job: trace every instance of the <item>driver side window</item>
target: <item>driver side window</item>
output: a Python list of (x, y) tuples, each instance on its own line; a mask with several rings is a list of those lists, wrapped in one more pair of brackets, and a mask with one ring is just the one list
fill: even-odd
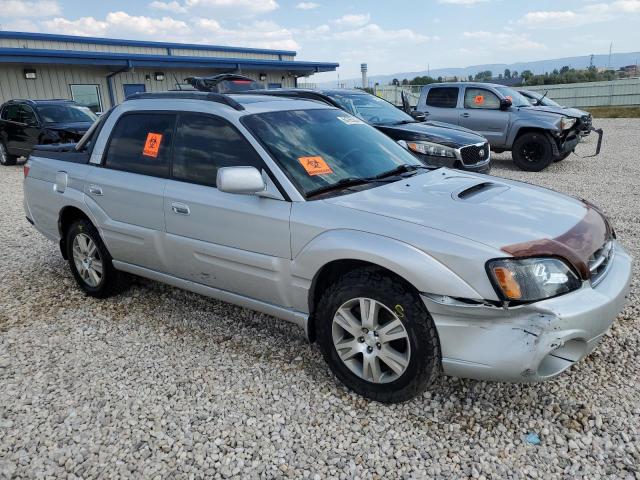
[(19, 110), (19, 122), (23, 123), (27, 125), (37, 125), (37, 120), (35, 114), (31, 108), (24, 105), (20, 105)]
[(497, 95), (490, 91), (485, 89), (475, 88), (467, 88), (465, 92), (464, 103), (464, 108), (475, 109), (500, 109), (500, 100)]

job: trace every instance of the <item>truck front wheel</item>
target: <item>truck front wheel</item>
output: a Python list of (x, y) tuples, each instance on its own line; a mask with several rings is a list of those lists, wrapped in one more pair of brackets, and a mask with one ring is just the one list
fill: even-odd
[(351, 271), (343, 276), (327, 289), (320, 300), (316, 320), (318, 342), (324, 357), (336, 377), (349, 388), (357, 393), (373, 400), (388, 403), (405, 401), (423, 392), (433, 381), (441, 370), (441, 356), (438, 336), (433, 320), (418, 295), (403, 281), (384, 271), (371, 267)]
[(554, 161), (553, 150), (551, 142), (547, 134), (540, 132), (529, 132), (523, 134), (517, 138), (513, 145), (512, 154), (513, 160), (517, 167), (526, 171), (541, 171)]
[(9, 154), (7, 149), (5, 145), (2, 143), (0, 143), (0, 165), (4, 166), (8, 166), (15, 165), (17, 160), (17, 157)]

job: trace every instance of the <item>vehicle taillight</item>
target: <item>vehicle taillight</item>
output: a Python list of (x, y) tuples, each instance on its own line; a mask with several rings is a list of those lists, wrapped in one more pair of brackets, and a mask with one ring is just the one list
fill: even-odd
[(30, 170), (30, 165), (27, 163), (26, 162), (23, 166), (23, 171), (24, 177), (25, 179), (28, 175)]

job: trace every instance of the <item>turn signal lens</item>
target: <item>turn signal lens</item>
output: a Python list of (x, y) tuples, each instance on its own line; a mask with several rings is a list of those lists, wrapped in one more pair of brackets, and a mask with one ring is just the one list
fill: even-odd
[(497, 266), (499, 267), (494, 267), (494, 275), (506, 297), (513, 300), (517, 300), (522, 297), (522, 293), (519, 285), (515, 279), (513, 273), (505, 267)]
[(30, 170), (30, 167), (28, 163), (25, 163), (23, 166), (23, 173), (25, 179), (28, 175)]

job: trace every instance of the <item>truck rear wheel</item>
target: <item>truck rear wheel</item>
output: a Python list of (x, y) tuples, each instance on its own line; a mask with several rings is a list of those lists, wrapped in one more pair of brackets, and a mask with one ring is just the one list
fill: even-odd
[(357, 393), (373, 400), (388, 403), (405, 401), (423, 392), (441, 371), (441, 356), (438, 335), (432, 319), (418, 295), (405, 283), (380, 269), (369, 267), (355, 270), (346, 274), (326, 290), (319, 303), (316, 320), (318, 341), (324, 357), (333, 372), (341, 382)]
[(111, 257), (100, 237), (96, 228), (88, 221), (84, 219), (79, 219), (70, 226), (66, 233), (66, 239), (67, 257), (71, 271), (78, 285), (89, 296), (100, 298), (105, 298), (118, 293), (128, 286), (128, 279), (125, 273), (116, 270), (113, 266)]
[(528, 132), (518, 137), (514, 143), (512, 151), (513, 162), (522, 170), (529, 171), (540, 171), (550, 165), (554, 160), (552, 144), (547, 134), (543, 132)]
[(16, 156), (12, 155), (9, 154), (7, 149), (5, 145), (2, 143), (0, 143), (0, 165), (7, 166), (11, 166), (16, 164), (17, 158)]

